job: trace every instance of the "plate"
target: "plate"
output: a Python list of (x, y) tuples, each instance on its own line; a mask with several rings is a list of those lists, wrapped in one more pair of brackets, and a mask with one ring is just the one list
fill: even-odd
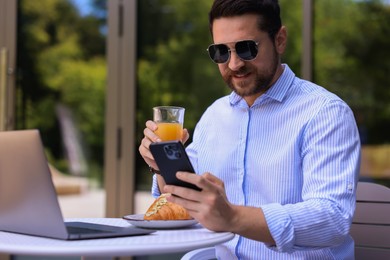
[(127, 215), (123, 217), (123, 218), (131, 224), (137, 227), (155, 229), (164, 229), (181, 228), (190, 226), (198, 223), (195, 219), (187, 220), (143, 220), (144, 214), (136, 214), (134, 215)]

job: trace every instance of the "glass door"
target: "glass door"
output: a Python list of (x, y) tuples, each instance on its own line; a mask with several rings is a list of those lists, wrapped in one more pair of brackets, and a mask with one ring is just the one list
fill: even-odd
[(14, 120), (15, 73), (16, 47), (16, 1), (0, 0), (0, 131), (8, 130), (13, 128)]
[(343, 1), (334, 0), (330, 1), (315, 1), (314, 8), (314, 55), (313, 59), (314, 73), (314, 80), (335, 93), (348, 103), (353, 110), (360, 133), (362, 148), (362, 156), (360, 174), (360, 180), (379, 183), (390, 187), (390, 93), (388, 89), (390, 82), (389, 72), (390, 68), (390, 48), (390, 39), (387, 35), (390, 31), (390, 2), (386, 0), (374, 1)]
[(64, 217), (101, 217), (105, 215), (104, 168), (104, 144), (105, 100), (107, 76), (106, 48), (107, 20), (106, 1), (73, 1), (61, 0), (39, 1), (19, 0), (17, 10), (17, 66), (15, 116), (14, 129), (39, 129), (43, 140), (53, 179), (59, 198)]
[[(134, 121), (135, 115), (135, 57), (137, 1), (105, 0), (90, 1), (86, 0), (12, 1), (0, 0), (0, 39), (3, 61), (6, 53), (10, 64), (1, 68), (6, 74), (8, 86), (12, 75), (15, 84), (7, 96), (1, 94), (2, 106), (7, 102), (7, 111), (12, 113), (9, 129), (36, 128), (40, 130), (53, 176), (65, 217), (102, 216), (112, 216), (119, 217), (123, 214), (131, 214), (134, 209), (134, 164), (136, 148)], [(110, 25), (107, 21), (109, 11), (111, 14)], [(8, 16), (15, 21), (10, 25)], [(112, 68), (108, 76), (108, 67)], [(1, 109), (2, 115), (6, 109)]]

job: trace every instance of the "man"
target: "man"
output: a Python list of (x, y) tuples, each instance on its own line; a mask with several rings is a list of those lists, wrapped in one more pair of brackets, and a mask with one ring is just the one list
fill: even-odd
[[(218, 259), (354, 259), (354, 244), (349, 231), (355, 207), (355, 197), (360, 159), (360, 144), (358, 132), (352, 111), (340, 98), (317, 85), (297, 78), (288, 66), (280, 61), (286, 47), (287, 37), (286, 29), (281, 23), (279, 6), (277, 0), (215, 0), (209, 14), (210, 28), (214, 43), (208, 49), (210, 57), (216, 63), (223, 78), (232, 91), (230, 95), (218, 99), (206, 110), (195, 129), (192, 143), (186, 148), (197, 174), (178, 172), (177, 177), (201, 188), (201, 192), (176, 186), (165, 185), (161, 176), (155, 175), (152, 191), (156, 197), (161, 191), (175, 194), (168, 199), (186, 208), (192, 216), (208, 229), (215, 231), (229, 231), (237, 234), (233, 240), (215, 247)], [(139, 150), (145, 161), (153, 168), (158, 169), (149, 150), (150, 143), (160, 141), (153, 132), (158, 126), (148, 120)], [(186, 130), (182, 142), (189, 138)]]

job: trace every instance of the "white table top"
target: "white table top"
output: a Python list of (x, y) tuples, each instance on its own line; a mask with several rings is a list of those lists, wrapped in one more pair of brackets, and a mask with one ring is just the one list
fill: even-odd
[[(104, 257), (123, 256), (149, 255), (170, 253), (185, 252), (200, 248), (213, 246), (231, 240), (235, 235), (228, 232), (213, 232), (206, 229), (199, 225), (195, 225), (190, 227), (182, 229), (166, 230), (158, 230), (157, 232), (147, 235), (100, 239), (95, 239), (72, 241), (66, 241), (4, 232), (0, 232), (0, 252), (9, 254), (20, 255), (62, 256), (85, 256), (87, 257), (94, 256)], [(82, 219), (67, 219), (67, 221), (79, 221), (120, 226), (126, 226), (130, 225), (127, 221), (117, 218), (84, 218)]]

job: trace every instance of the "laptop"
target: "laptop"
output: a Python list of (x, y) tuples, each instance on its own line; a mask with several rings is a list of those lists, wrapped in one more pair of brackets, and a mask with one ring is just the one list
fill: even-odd
[(140, 235), (144, 235), (156, 232), (153, 230), (140, 228), (132, 226), (124, 227), (120, 227), (82, 222), (64, 222), (54, 185), (52, 181), (51, 175), (45, 155), (39, 131), (35, 130), (4, 131), (0, 133), (0, 231), (4, 231), (24, 234), (66, 240), (73, 240), (127, 236)]

